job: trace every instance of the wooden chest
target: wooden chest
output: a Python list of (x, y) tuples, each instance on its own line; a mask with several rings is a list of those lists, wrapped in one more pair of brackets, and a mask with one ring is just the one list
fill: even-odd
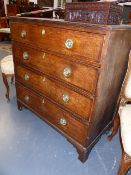
[(110, 127), (114, 113), (121, 86), (127, 67), (129, 53), (131, 46), (131, 26), (105, 26), (66, 22), (61, 20), (11, 17), (10, 22), (11, 31), (12, 35), (13, 53), (15, 68), (16, 86), (18, 109), (22, 110), (22, 107), (27, 107), (62, 134), (75, 146), (79, 154), (79, 158), (83, 163), (87, 158), (89, 153), (94, 144), (96, 143), (103, 132)]

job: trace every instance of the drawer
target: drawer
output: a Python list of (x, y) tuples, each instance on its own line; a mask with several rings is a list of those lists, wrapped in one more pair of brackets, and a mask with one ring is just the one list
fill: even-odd
[(93, 103), (93, 100), (77, 93), (70, 89), (63, 86), (63, 85), (56, 81), (54, 81), (50, 79), (45, 76), (37, 74), (34, 72), (18, 65), (15, 66), (16, 80), (21, 82), (27, 86), (33, 89), (41, 94), (46, 96), (60, 104), (69, 110), (73, 111), (71, 112), (75, 111), (75, 113), (79, 115), (85, 119), (89, 120), (89, 119), (91, 115)]
[[(86, 138), (87, 132), (87, 126), (74, 119), (70, 114), (62, 110), (57, 106), (50, 102), (46, 99), (41, 97), (34, 93), (33, 93), (29, 90), (23, 86), (18, 83), (16, 83), (17, 96), (18, 100), (19, 100), (34, 111), (41, 116), (41, 118), (47, 121), (56, 128), (60, 130), (70, 136), (76, 140), (80, 143), (84, 145), (85, 143), (84, 137), (85, 138)], [(37, 102), (37, 106), (36, 104)]]
[(76, 57), (80, 59), (82, 61), (87, 61), (88, 63), (88, 60), (92, 61), (99, 62), (99, 59), (101, 52), (103, 41), (104, 36), (99, 34), (90, 33), (81, 31), (69, 30), (61, 28), (52, 27), (40, 25), (32, 24), (29, 25), (25, 23), (11, 23), (11, 30), (16, 32), (12, 32), (12, 37), (13, 39), (33, 44), (34, 46), (36, 45), (41, 47), (47, 50), (51, 50), (54, 52), (60, 53), (72, 57)]
[(74, 85), (81, 88), (82, 89), (94, 94), (95, 93), (98, 76), (98, 70), (92, 67), (74, 63), (60, 57), (34, 49), (25, 45), (24, 46), (16, 42), (13, 43), (14, 59), (15, 61), (26, 65), (27, 66), (32, 67), (32, 68), (40, 71), (52, 76), (56, 78), (60, 78), (62, 80), (66, 81), (66, 82)]

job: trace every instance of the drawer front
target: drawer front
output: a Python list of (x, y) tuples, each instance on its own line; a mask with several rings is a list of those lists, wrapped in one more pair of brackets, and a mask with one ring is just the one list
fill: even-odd
[(17, 62), (21, 63), (45, 73), (54, 77), (59, 78), (67, 82), (83, 89), (84, 90), (89, 91), (89, 92), (94, 94), (95, 93), (98, 76), (98, 72), (95, 68), (86, 66), (80, 64), (76, 64), (61, 58), (54, 55), (37, 50), (34, 49), (26, 46), (22, 46), (21, 44), (15, 43), (13, 45), (14, 56), (14, 60)]
[(76, 31), (59, 28), (36, 25), (30, 24), (30, 25), (23, 23), (11, 23), (11, 30), (16, 32), (12, 32), (12, 38), (21, 41), (25, 42), (29, 42), (36, 45), (41, 47), (47, 50), (51, 50), (55, 52), (65, 54), (63, 55), (68, 55), (72, 57), (78, 57), (81, 61), (85, 61), (89, 60), (99, 62), (99, 59), (102, 47), (103, 41), (103, 36), (98, 34), (83, 32)]
[(27, 86), (34, 89), (36, 91), (37, 91), (42, 94), (57, 102), (73, 112), (73, 111), (77, 114), (81, 116), (85, 119), (89, 120), (89, 118), (91, 115), (93, 100), (90, 99), (75, 92), (70, 89), (67, 88), (55, 81), (49, 79), (45, 76), (36, 74), (36, 73), (20, 66), (16, 66), (15, 70), (16, 74), (16, 80), (20, 81), (21, 82)]
[[(17, 83), (16, 84), (17, 96), (18, 100), (22, 101), (25, 104), (34, 111), (42, 117), (40, 118), (42, 118), (46, 120), (50, 123), (56, 128), (58, 128), (63, 132), (67, 134), (76, 140), (80, 143), (84, 145), (85, 144), (85, 140), (87, 133), (87, 126), (74, 119), (73, 117), (66, 112), (62, 110), (58, 107), (50, 102), (44, 98), (41, 97), (34, 93), (33, 93), (29, 90), (21, 85)], [(37, 106), (36, 104), (37, 102)]]

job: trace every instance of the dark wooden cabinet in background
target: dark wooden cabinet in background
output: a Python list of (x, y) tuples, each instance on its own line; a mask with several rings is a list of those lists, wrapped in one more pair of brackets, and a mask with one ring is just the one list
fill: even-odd
[(5, 9), (4, 4), (4, 0), (0, 0), (0, 17), (6, 16), (5, 15)]
[(17, 6), (24, 5), (28, 5), (29, 4), (29, 0), (16, 0), (16, 2)]
[(35, 18), (10, 17), (10, 24), (12, 37), (13, 51), (15, 70), (16, 87), (18, 107), (21, 110), (24, 106), (31, 110), (62, 134), (75, 146), (79, 154), (79, 158), (83, 163), (87, 158), (90, 151), (101, 135), (106, 130), (111, 126), (113, 117), (121, 87), (127, 67), (129, 54), (131, 47), (131, 26), (117, 25), (111, 26), (93, 25), (78, 23), (66, 22), (62, 20), (54, 20)]
[(15, 15), (19, 13), (19, 11), (16, 4), (6, 4), (7, 12), (7, 16), (17, 16)]
[[(7, 28), (8, 26), (7, 18), (5, 17), (0, 17), (0, 28)], [(9, 38), (9, 35), (5, 33), (0, 33), (0, 41), (6, 38)]]
[[(16, 16), (16, 14), (20, 13), (27, 12), (31, 11), (36, 10), (36, 7), (35, 9), (33, 5), (32, 8), (29, 4), (29, 0), (20, 0), (12, 1), (13, 0), (9, 1), (9, 4), (6, 4), (7, 12), (7, 16)], [(38, 10), (38, 7), (37, 9)]]
[(53, 7), (53, 4), (54, 0), (38, 0), (37, 2), (40, 7)]
[[(0, 28), (4, 28), (8, 27), (7, 18), (5, 16), (5, 11), (4, 0), (0, 0)], [(7, 36), (7, 34), (1, 33), (0, 34), (0, 41)]]

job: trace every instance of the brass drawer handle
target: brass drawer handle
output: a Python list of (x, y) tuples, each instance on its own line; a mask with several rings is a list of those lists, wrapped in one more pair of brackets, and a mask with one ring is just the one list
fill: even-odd
[(68, 94), (63, 94), (62, 98), (64, 102), (68, 103), (67, 102), (71, 99), (70, 98)]
[(41, 32), (41, 33), (43, 37), (46, 33), (45, 28), (44, 30), (43, 28)]
[(29, 58), (28, 52), (24, 52), (23, 55), (23, 59), (26, 60)]
[(30, 98), (27, 94), (24, 98), (26, 102), (29, 102)]
[(60, 118), (59, 121), (60, 124), (64, 126), (68, 125), (67, 124), (67, 122), (65, 118)]
[(21, 33), (21, 37), (24, 38), (25, 38), (27, 33), (26, 32), (24, 29)]
[(27, 74), (25, 74), (24, 78), (27, 82), (30, 78), (31, 77)]
[(69, 76), (70, 78), (71, 72), (71, 68), (67, 67), (65, 69), (64, 67), (63, 74), (64, 76), (68, 78)]
[(74, 43), (73, 39), (68, 39), (65, 41), (65, 45), (67, 49), (69, 49), (73, 48)]

